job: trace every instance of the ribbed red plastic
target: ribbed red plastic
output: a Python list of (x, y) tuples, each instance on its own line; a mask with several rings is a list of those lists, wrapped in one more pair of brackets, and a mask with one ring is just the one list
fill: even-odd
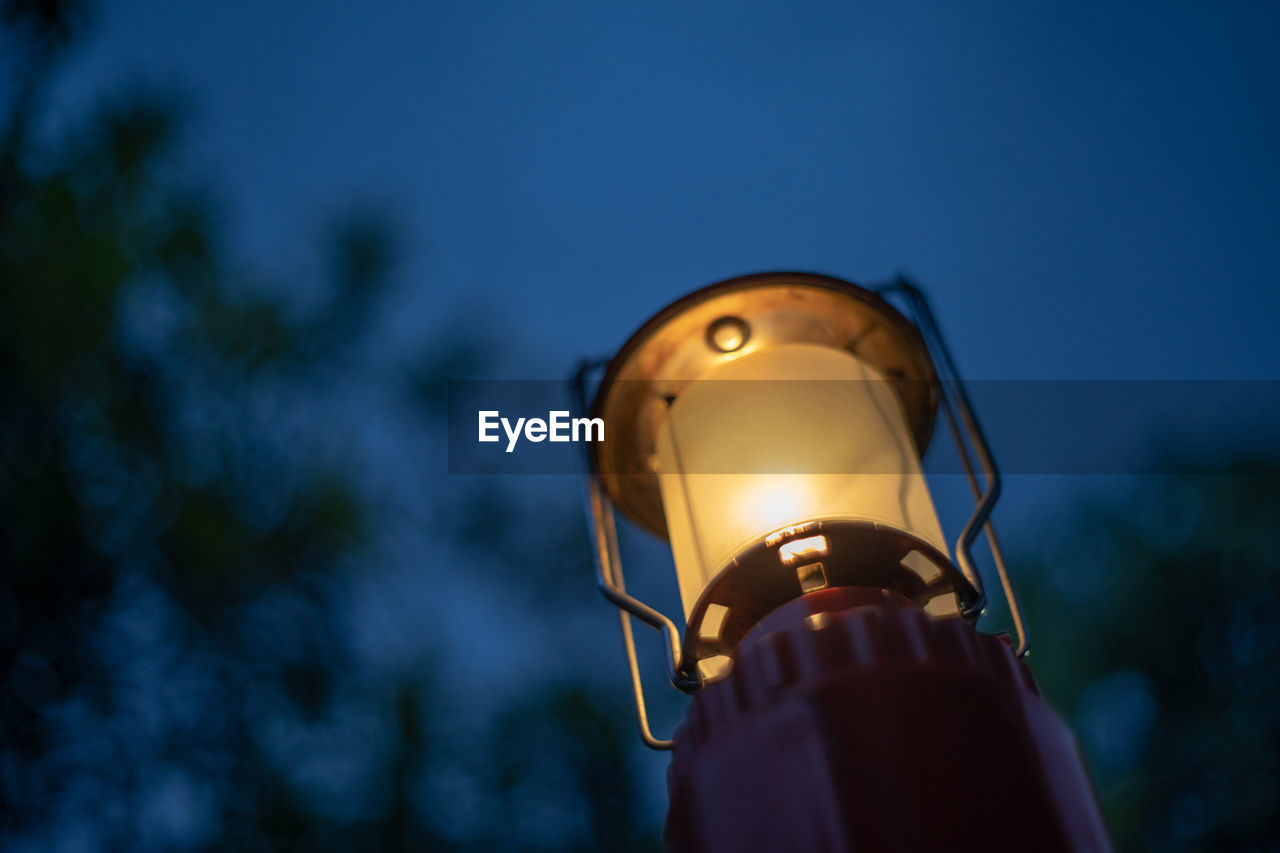
[(960, 619), (934, 620), (909, 600), (880, 589), (838, 588), (805, 595), (768, 615), (740, 642), (730, 676), (699, 691), (678, 733), (669, 778), (671, 806), (665, 838), (671, 851), (821, 850), (826, 851), (909, 850), (1057, 851), (1110, 849), (1090, 782), (1069, 729), (1042, 700), (1028, 670), (1015, 657), (1006, 638), (980, 634)]

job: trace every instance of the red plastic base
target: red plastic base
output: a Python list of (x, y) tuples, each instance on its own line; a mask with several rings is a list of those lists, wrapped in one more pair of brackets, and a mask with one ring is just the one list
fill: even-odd
[(677, 736), (669, 778), (671, 806), (665, 835), (670, 851), (876, 851), (899, 850), (1051, 851), (1111, 849), (1090, 783), (1070, 731), (1039, 696), (1033, 680), (1003, 638), (979, 634), (961, 620), (933, 620), (908, 600), (882, 590), (838, 588), (805, 595), (767, 616), (740, 644), (730, 676), (701, 690)]

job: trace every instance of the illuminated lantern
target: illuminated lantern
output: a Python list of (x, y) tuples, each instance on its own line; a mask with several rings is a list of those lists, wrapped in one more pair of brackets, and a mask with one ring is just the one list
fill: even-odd
[[(901, 279), (875, 292), (823, 275), (780, 273), (735, 278), (697, 291), (664, 309), (642, 326), (610, 361), (584, 364), (575, 378), (579, 407), (605, 422), (605, 441), (589, 446), (588, 501), (600, 589), (619, 609), (643, 740), (656, 749), (674, 749), (667, 841), (672, 850), (868, 849), (1043, 850), (1108, 849), (1108, 841), (1073, 737), (1043, 700), (1020, 659), (1028, 650), (1026, 630), (989, 517), (1001, 489), (996, 465), (927, 303), (918, 289)], [(614, 509), (671, 544), (686, 628), (627, 592), (618, 551)], [(630, 617), (663, 633), (671, 683), (695, 695), (687, 721), (671, 741), (650, 731)], [(951, 434), (976, 504), (951, 544), (944, 534), (920, 463), (939, 415)], [(984, 532), (1017, 639), (974, 631), (987, 602), (971, 549)], [(967, 826), (999, 826), (993, 835), (968, 832)]]
[[(590, 505), (604, 593), (625, 610), (668, 634), (675, 685), (691, 690), (724, 674), (736, 642), (768, 612), (805, 592), (841, 586), (880, 587), (904, 595), (933, 615), (978, 618), (986, 602), (970, 551), (998, 495), (999, 482), (990, 456), (922, 296), (908, 284), (896, 284), (918, 315), (914, 325), (881, 295), (833, 278), (807, 274), (767, 274), (734, 279), (702, 289), (665, 308), (638, 330), (608, 364), (591, 408), (606, 424), (607, 441), (593, 446)], [(988, 481), (973, 516), (957, 541), (953, 563), (920, 464), (942, 404), (976, 489), (967, 443), (972, 445)], [(610, 508), (671, 542), (687, 627), (682, 643), (673, 621), (625, 594)], [(1027, 644), (1017, 603), (1009, 597), (1019, 633), (1019, 655)], [(1007, 581), (997, 541), (987, 528), (1002, 580)], [(586, 409), (585, 369), (578, 379)]]

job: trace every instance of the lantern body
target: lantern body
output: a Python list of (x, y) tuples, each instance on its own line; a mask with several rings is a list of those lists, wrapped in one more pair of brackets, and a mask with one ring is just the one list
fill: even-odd
[[(1018, 660), (1027, 650), (1026, 635), (989, 515), (999, 491), (999, 475), (923, 294), (904, 280), (893, 286), (910, 303), (914, 325), (876, 293), (823, 276), (781, 272), (723, 281), (674, 302), (641, 327), (608, 364), (591, 411), (605, 420), (607, 440), (593, 450), (589, 495), (601, 589), (619, 607), (642, 737), (651, 748), (674, 749), (666, 841), (671, 851), (947, 849), (966, 850), (1108, 850), (1109, 843), (1071, 733), (1038, 697), (1029, 673)], [(686, 623), (683, 640), (673, 620), (625, 592), (611, 510), (615, 506), (637, 524), (671, 542)], [(942, 402), (977, 501), (951, 558), (919, 465)], [(659, 740), (649, 727), (630, 618), (636, 617), (666, 636), (671, 683), (695, 695), (686, 723), (672, 740)], [(979, 529), (984, 529), (1019, 638), (1017, 644), (973, 630), (986, 602), (970, 551)], [(585, 407), (585, 364), (576, 381)]]
[[(782, 530), (831, 521), (872, 522), (910, 535), (945, 553), (946, 546), (898, 392), (880, 372), (848, 351), (815, 344), (787, 343), (749, 353), (714, 366), (682, 390), (656, 425), (655, 445), (663, 508), (687, 618), (712, 579), (752, 546)], [(828, 543), (824, 537), (796, 535), (795, 549), (784, 544), (779, 572), (822, 560)]]

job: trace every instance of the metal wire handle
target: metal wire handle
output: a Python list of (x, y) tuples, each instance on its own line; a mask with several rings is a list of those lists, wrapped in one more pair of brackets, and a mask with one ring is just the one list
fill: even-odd
[[(671, 750), (675, 744), (673, 740), (657, 738), (651, 731), (630, 617), (634, 616), (663, 635), (666, 641), (666, 658), (669, 677), (673, 685), (686, 693), (700, 686), (681, 674), (682, 653), (679, 630), (670, 618), (626, 592), (617, 541), (616, 522), (611, 501), (607, 497), (598, 472), (588, 451), (587, 501), (591, 532), (593, 537), (597, 585), (608, 600), (618, 607), (625, 652), (627, 656), (641, 737), (646, 745), (656, 750)], [(603, 363), (596, 361), (584, 361), (576, 372), (572, 382), (576, 402), (581, 413), (587, 412), (587, 375)]]
[[(993, 525), (988, 518), (1001, 492), (1001, 478), (990, 449), (928, 301), (921, 289), (900, 274), (893, 283), (876, 289), (878, 293), (901, 292), (910, 304), (913, 316), (939, 371), (939, 378), (947, 421), (977, 506), (958, 537), (955, 546), (958, 567), (978, 592), (978, 598), (965, 609), (965, 616), (979, 616), (985, 611), (986, 597), (983, 585), (974, 563), (972, 548), (980, 531), (985, 533), (1017, 636), (1016, 656), (1022, 658), (1030, 651), (1029, 637), (1021, 607), (1015, 594), (1001, 547)], [(982, 469), (985, 485), (980, 485), (965, 440), (966, 435)]]

